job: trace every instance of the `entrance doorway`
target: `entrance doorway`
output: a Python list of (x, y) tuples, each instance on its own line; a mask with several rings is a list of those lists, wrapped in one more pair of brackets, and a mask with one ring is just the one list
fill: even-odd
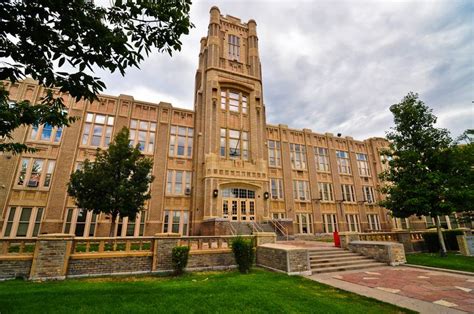
[(222, 217), (229, 220), (234, 221), (255, 221), (255, 191), (241, 188), (226, 188), (222, 190)]

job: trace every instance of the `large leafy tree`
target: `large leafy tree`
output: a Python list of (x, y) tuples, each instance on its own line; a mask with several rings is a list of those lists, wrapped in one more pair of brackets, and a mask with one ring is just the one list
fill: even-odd
[(150, 198), (149, 187), (154, 178), (151, 173), (153, 163), (151, 159), (143, 157), (138, 147), (131, 147), (129, 143), (129, 130), (124, 127), (115, 137), (108, 150), (102, 150), (98, 149), (94, 161), (85, 160), (82, 168), (72, 173), (68, 187), (68, 194), (74, 198), (76, 205), (80, 208), (98, 213), (104, 213), (111, 216), (110, 236), (113, 236), (117, 217), (127, 217), (134, 221), (138, 212), (144, 209), (145, 201)]
[[(123, 75), (128, 67), (139, 67), (140, 62), (154, 49), (171, 54), (181, 48), (180, 37), (193, 27), (189, 16), (191, 0), (118, 1), (107, 7), (95, 6), (92, 1), (80, 0), (69, 1), (59, 0), (6, 0), (0, 2), (0, 79), (15, 82), (29, 76), (36, 80), (46, 88), (58, 88), (60, 92), (68, 93), (77, 100), (83, 99), (94, 100), (101, 91), (106, 87), (99, 77), (94, 77), (94, 69), (103, 69), (112, 72), (118, 71)], [(16, 104), (9, 101), (8, 94), (0, 82), (0, 137), (11, 138), (12, 130), (23, 125), (37, 125), (46, 123), (56, 127), (67, 126), (76, 119), (67, 116), (62, 99), (54, 97), (50, 91), (39, 104), (32, 104), (20, 99)], [(17, 143), (0, 143), (0, 151), (10, 151), (17, 153), (28, 150), (27, 146)]]
[(447, 255), (439, 219), (439, 215), (448, 215), (456, 211), (462, 211), (472, 208), (472, 158), (466, 159), (467, 150), (461, 147), (457, 147), (449, 135), (448, 131), (434, 126), (437, 119), (430, 109), (421, 101), (416, 93), (410, 93), (399, 103), (391, 106), (389, 110), (393, 113), (395, 126), (388, 132), (386, 137), (391, 142), (388, 150), (384, 152), (388, 157), (390, 169), (382, 173), (381, 177), (386, 183), (382, 189), (387, 196), (380, 204), (391, 211), (394, 216), (404, 218), (413, 215), (434, 217), (439, 238), (442, 256)]

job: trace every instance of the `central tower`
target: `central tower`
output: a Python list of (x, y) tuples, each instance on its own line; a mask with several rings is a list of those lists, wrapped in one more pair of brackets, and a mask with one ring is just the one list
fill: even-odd
[(261, 221), (269, 218), (268, 203), (268, 173), (266, 157), (265, 109), (263, 101), (261, 72), (256, 29), (256, 23), (253, 19), (244, 24), (240, 19), (228, 15), (224, 17), (216, 6), (210, 9), (210, 20), (207, 37), (201, 39), (198, 70), (195, 79), (195, 140), (193, 196), (193, 234), (208, 235), (225, 232), (221, 229), (226, 220), (238, 222)]

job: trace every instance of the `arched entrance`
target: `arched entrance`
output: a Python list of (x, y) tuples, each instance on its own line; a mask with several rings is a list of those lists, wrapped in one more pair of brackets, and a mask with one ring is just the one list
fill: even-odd
[(250, 189), (242, 188), (222, 188), (222, 217), (229, 220), (234, 221), (255, 221), (255, 191)]

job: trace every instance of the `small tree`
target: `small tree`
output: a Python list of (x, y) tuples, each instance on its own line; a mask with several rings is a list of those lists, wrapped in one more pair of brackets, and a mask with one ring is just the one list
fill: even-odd
[(172, 263), (175, 274), (175, 275), (179, 275), (183, 274), (188, 262), (188, 258), (190, 249), (189, 246), (177, 246), (172, 249)]
[(254, 260), (254, 248), (253, 243), (251, 239), (246, 239), (238, 235), (232, 242), (232, 250), (234, 254), (235, 260), (238, 266), (239, 271), (245, 274), (249, 273), (253, 264)]
[[(380, 204), (390, 210), (395, 217), (405, 218), (413, 215), (434, 217), (441, 249), (440, 252), (442, 256), (446, 256), (446, 248), (442, 234), (439, 215), (448, 215), (456, 211), (463, 211), (472, 206), (472, 182), (472, 157), (471, 164), (465, 158), (464, 151), (456, 146), (445, 129), (435, 128), (436, 118), (425, 104), (419, 100), (417, 94), (409, 93), (400, 103), (392, 105), (390, 109), (394, 116), (395, 127), (387, 133), (387, 138), (390, 142), (390, 149), (383, 153), (389, 157), (389, 169), (380, 175), (386, 184), (381, 190), (388, 196)], [(470, 197), (468, 201), (465, 197)]]
[(143, 157), (138, 148), (129, 146), (129, 130), (124, 127), (115, 137), (108, 150), (97, 150), (95, 161), (86, 160), (82, 169), (78, 170), (72, 174), (68, 186), (68, 194), (74, 198), (77, 206), (82, 209), (91, 210), (95, 213), (105, 213), (111, 216), (110, 236), (114, 235), (116, 219), (118, 216), (127, 217), (133, 221), (139, 211), (143, 210), (145, 201), (150, 198), (149, 187), (154, 178), (151, 176), (152, 160)]

